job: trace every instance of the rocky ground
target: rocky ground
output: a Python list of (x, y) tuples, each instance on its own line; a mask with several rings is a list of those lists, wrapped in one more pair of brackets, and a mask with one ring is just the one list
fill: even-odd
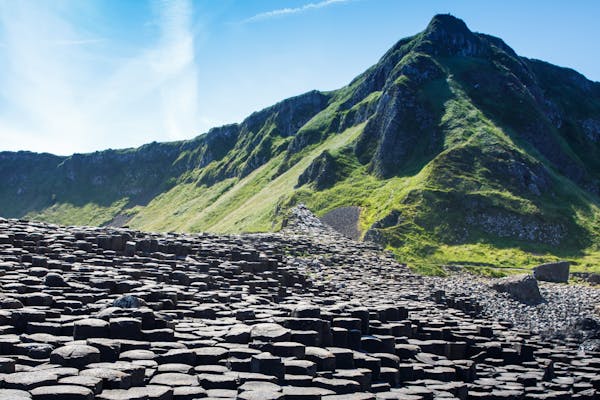
[(555, 335), (583, 316), (592, 316), (599, 292), (591, 287), (548, 284), (540, 286), (545, 302), (526, 306), (490, 288), (488, 282), (462, 276), (444, 279), (416, 276), (374, 245), (350, 241), (322, 225), (307, 209), (298, 208), (281, 233), (234, 236), (151, 234), (125, 229), (101, 228), (68, 228), (14, 220), (0, 220), (0, 399), (405, 399), (597, 399), (600, 386), (600, 353), (581, 347), (582, 336)]
[(361, 236), (361, 233), (359, 229), (359, 221), (361, 208), (356, 206), (349, 206), (345, 207), (338, 207), (320, 217), (320, 220), (333, 228), (344, 236), (355, 240), (359, 240)]
[(490, 288), (488, 279), (474, 277), (470, 275), (459, 275), (446, 278), (430, 278), (429, 281), (435, 282), (436, 287), (444, 290), (447, 295), (458, 296), (469, 296), (477, 301), (481, 309), (481, 314), (496, 320), (507, 321), (521, 329), (526, 329), (547, 336), (554, 336), (568, 330), (578, 320), (585, 316), (593, 317), (595, 313), (595, 307), (600, 304), (600, 289), (584, 285), (570, 285), (545, 282), (538, 282), (539, 288), (544, 301), (537, 304), (528, 304), (517, 301), (507, 294), (498, 292)]

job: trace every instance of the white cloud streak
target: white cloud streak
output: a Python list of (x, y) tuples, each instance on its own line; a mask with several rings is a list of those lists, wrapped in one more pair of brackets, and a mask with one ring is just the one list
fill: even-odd
[(69, 21), (49, 2), (0, 2), (0, 42), (4, 45), (0, 53), (0, 136), (0, 150), (28, 149), (63, 154), (90, 151), (110, 147), (116, 142), (130, 147), (154, 140), (176, 140), (193, 136), (201, 119), (199, 111), (197, 69), (192, 26), (192, 3), (188, 0), (156, 2), (154, 22), (158, 28), (157, 40), (124, 58), (118, 58), (111, 50), (112, 42), (77, 30), (77, 21)]
[(57, 40), (49, 42), (49, 44), (59, 46), (69, 46), (90, 45), (97, 44), (105, 42), (106, 40), (102, 38), (97, 38), (99, 39), (87, 39), (65, 40)]
[(299, 7), (291, 8), (287, 8), (277, 9), (257, 14), (253, 16), (242, 21), (242, 23), (250, 23), (257, 22), (273, 18), (288, 16), (292, 15), (306, 12), (312, 10), (324, 8), (335, 4), (347, 3), (353, 0), (324, 0), (316, 3), (310, 3), (303, 5)]

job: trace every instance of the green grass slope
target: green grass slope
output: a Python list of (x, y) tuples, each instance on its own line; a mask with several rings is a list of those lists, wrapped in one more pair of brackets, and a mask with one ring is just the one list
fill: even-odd
[(299, 176), (322, 151), (335, 151), (340, 148), (351, 144), (361, 131), (363, 125), (358, 125), (338, 134), (331, 136), (317, 145), (304, 149), (298, 162), (281, 174), (277, 175), (278, 169), (282, 162), (282, 156), (275, 157), (266, 164), (260, 167), (244, 178), (233, 178), (208, 187), (194, 183), (181, 184), (153, 199), (147, 206), (136, 208), (134, 216), (129, 223), (131, 226), (154, 230), (163, 230), (172, 229), (182, 231), (247, 232), (266, 231), (276, 229), (281, 221), (282, 213), (278, 211), (293, 191)]

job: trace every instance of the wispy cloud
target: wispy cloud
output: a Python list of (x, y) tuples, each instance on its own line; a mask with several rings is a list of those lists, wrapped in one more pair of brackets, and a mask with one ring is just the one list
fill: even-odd
[(102, 38), (99, 38), (95, 39), (68, 39), (56, 40), (48, 42), (49, 44), (59, 46), (71, 46), (88, 45), (102, 43), (106, 41), (107, 40)]
[(115, 52), (109, 40), (107, 46), (94, 46), (106, 40), (94, 32), (81, 31), (76, 20), (69, 20), (52, 2), (0, 2), (0, 42), (4, 45), (0, 54), (0, 129), (0, 150), (30, 149), (65, 154), (105, 148), (116, 142), (129, 146), (145, 143), (151, 138), (172, 140), (190, 137), (196, 132), (200, 121), (196, 57), (194, 49), (193, 6), (190, 0), (156, 1), (153, 8), (153, 27), (157, 28), (155, 39), (132, 51)]
[(324, 0), (319, 2), (306, 4), (299, 7), (289, 8), (285, 8), (277, 9), (260, 13), (253, 16), (242, 21), (242, 23), (249, 23), (256, 22), (272, 18), (287, 16), (306, 12), (312, 10), (324, 8), (336, 4), (347, 3), (353, 0)]

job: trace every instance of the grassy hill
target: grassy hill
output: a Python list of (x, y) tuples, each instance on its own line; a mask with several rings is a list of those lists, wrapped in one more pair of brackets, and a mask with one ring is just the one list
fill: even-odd
[(424, 272), (439, 272), (441, 265), (452, 264), (487, 273), (524, 268), (559, 258), (574, 260), (574, 270), (600, 270), (600, 86), (572, 70), (519, 56), (499, 38), (471, 32), (461, 20), (448, 15), (437, 15), (423, 32), (398, 42), (377, 63), (340, 90), (325, 93), (314, 91), (287, 100), (253, 114), (241, 123), (217, 128), (188, 141), (150, 144), (136, 149), (114, 150), (65, 157), (28, 153), (0, 153), (0, 214), (9, 217), (26, 217), (65, 224), (122, 225), (151, 230), (237, 232), (278, 230), (289, 206), (302, 202), (320, 216), (342, 206), (361, 206), (359, 226), (364, 238), (377, 241), (395, 252), (400, 259)]

